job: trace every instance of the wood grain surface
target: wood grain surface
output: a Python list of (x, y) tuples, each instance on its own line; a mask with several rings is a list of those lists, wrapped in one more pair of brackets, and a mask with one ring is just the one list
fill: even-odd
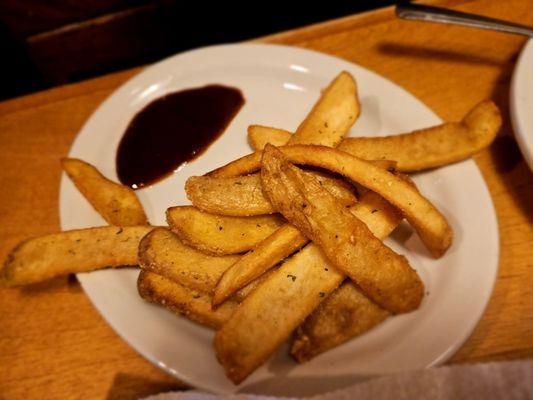
[[(387, 8), (263, 38), (259, 41), (299, 46), (338, 56), (373, 70), (402, 86), (423, 101), (445, 120), (457, 120), (479, 100), (493, 98), (504, 113), (505, 122), (501, 134), (490, 148), (475, 156), (489, 189), (497, 211), (501, 248), (498, 280), (484, 316), (472, 336), (449, 362), (476, 362), (533, 357), (533, 227), (533, 178), (514, 141), (508, 113), (509, 86), (514, 65), (525, 39), (513, 35), (395, 19), (391, 8)], [(185, 386), (167, 375), (141, 357), (113, 332), (92, 306), (75, 279), (64, 278), (22, 289), (0, 289), (0, 399), (67, 398), (129, 399)], [(60, 170), (59, 159), (66, 155), (77, 132), (96, 107), (116, 88), (141, 69), (135, 69), (5, 102), (0, 104), (0, 258), (4, 259), (10, 249), (22, 239), (59, 230), (58, 205)], [(533, 24), (532, 0), (478, 1), (437, 1), (436, 4), (527, 24)]]

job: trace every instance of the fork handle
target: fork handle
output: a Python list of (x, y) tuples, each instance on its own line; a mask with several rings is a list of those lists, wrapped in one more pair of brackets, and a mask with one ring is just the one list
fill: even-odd
[(469, 27), (485, 29), (533, 37), (533, 28), (523, 25), (473, 14), (467, 13), (436, 7), (418, 4), (403, 4), (396, 6), (396, 15), (400, 18), (411, 20), (415, 20), (460, 25)]

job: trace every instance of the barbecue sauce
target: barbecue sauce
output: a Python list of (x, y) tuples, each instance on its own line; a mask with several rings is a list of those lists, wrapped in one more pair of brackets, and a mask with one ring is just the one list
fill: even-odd
[(169, 175), (182, 165), (198, 157), (221, 135), (244, 104), (244, 97), (239, 89), (214, 84), (203, 87), (185, 90), (169, 94), (150, 103), (135, 116), (124, 133), (118, 148), (116, 159), (117, 174), (120, 182), (135, 189), (149, 185)]

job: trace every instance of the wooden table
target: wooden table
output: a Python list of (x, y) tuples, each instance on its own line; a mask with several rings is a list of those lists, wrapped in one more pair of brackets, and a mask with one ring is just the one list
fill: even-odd
[[(397, 20), (391, 7), (263, 38), (258, 41), (299, 46), (338, 56), (373, 70), (402, 86), (419, 98), (446, 120), (459, 119), (472, 105), (485, 98), (493, 98), (504, 113), (505, 123), (500, 135), (492, 146), (474, 157), (489, 187), (498, 217), (501, 249), (499, 277), (484, 317), (470, 338), (449, 362), (478, 362), (533, 357), (533, 228), (533, 175), (526, 165), (513, 138), (508, 112), (509, 85), (516, 58), (525, 41), (522, 37), (471, 29)], [(116, 335), (91, 305), (75, 279), (60, 279), (23, 289), (0, 289), (0, 399), (57, 398), (134, 398), (184, 386), (146, 361)], [(58, 231), (59, 158), (67, 155), (71, 144), (81, 126), (94, 110), (111, 92), (141, 69), (139, 68), (5, 102), (0, 104), (0, 259), (4, 258), (13, 245), (27, 237)], [(533, 4), (531, 0), (494, 1), (477, 0), (473, 1), (439, 1), (440, 5), (533, 25)]]

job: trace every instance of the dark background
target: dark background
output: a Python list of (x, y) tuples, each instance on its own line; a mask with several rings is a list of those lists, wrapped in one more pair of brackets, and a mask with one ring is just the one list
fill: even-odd
[(56, 86), (155, 61), (184, 50), (205, 45), (239, 41), (348, 15), (392, 4), (394, 1), (355, 0), (349, 1), (332, 0), (319, 2), (283, 1), (245, 2), (186, 0), (0, 0), (0, 48), (2, 61), (0, 65), (0, 100)]

